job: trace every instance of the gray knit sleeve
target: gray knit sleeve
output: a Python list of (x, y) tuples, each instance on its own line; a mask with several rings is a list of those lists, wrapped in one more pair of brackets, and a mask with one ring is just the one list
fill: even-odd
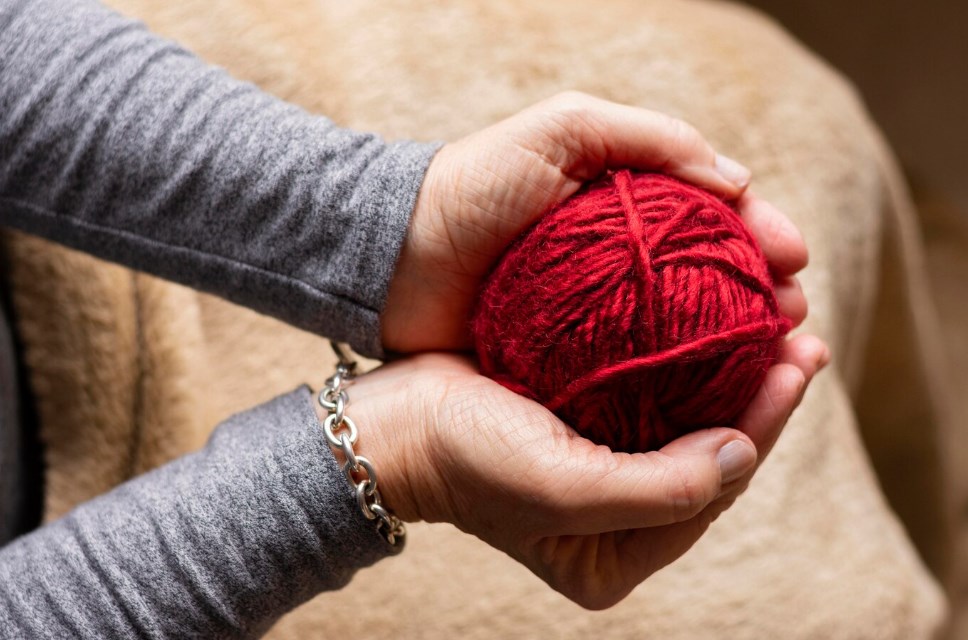
[(321, 432), (307, 389), (303, 388), (227, 420), (218, 427), (205, 448), (118, 487), (114, 491), (78, 507), (63, 518), (0, 549), (0, 638), (246, 638), (260, 636), (280, 615), (324, 590), (345, 586), (357, 569), (391, 553), (391, 548), (362, 513)]
[(373, 356), (381, 355), (379, 317), (419, 187), (437, 145), (408, 142), (386, 143), (377, 136), (346, 130), (275, 98), (204, 63), (174, 43), (150, 34), (141, 23), (122, 17), (92, 0), (0, 0), (0, 222), (126, 265), (208, 291), (319, 334), (349, 341), (359, 352)]

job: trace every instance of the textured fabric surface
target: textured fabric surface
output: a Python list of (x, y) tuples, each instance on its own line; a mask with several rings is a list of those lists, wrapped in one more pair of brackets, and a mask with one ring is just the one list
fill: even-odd
[(543, 404), (583, 435), (614, 450), (631, 452), (657, 449), (692, 430), (735, 425), (776, 360), (790, 324), (780, 313), (767, 261), (736, 211), (713, 194), (665, 175), (621, 170), (607, 176), (557, 206), (508, 249), (483, 285), (471, 323), (481, 371), (508, 388)]
[[(968, 280), (968, 224), (959, 208), (945, 198), (932, 193), (923, 193), (917, 198), (925, 230), (926, 260), (932, 293), (937, 301), (941, 322), (941, 334), (952, 378), (948, 381), (951, 389), (962, 392), (953, 394), (954, 402), (951, 407), (954, 427), (946, 436), (946, 462), (937, 475), (946, 482), (947, 498), (955, 509), (962, 513), (968, 491), (968, 395), (968, 385), (968, 298), (965, 294), (965, 284)], [(968, 637), (968, 573), (963, 555), (949, 562), (954, 566), (949, 579), (953, 613), (953, 619), (950, 637), (956, 639)], [(920, 507), (916, 501), (916, 492), (904, 486), (904, 477), (892, 478), (892, 488), (900, 486), (908, 490), (905, 499), (896, 501), (898, 508), (911, 516), (917, 515)], [(968, 524), (963, 516), (960, 521), (956, 520), (953, 534), (963, 550), (968, 542)], [(892, 455), (882, 457), (880, 464), (885, 467), (911, 464), (896, 452)], [(877, 407), (882, 411), (894, 411), (899, 439), (911, 439), (911, 434), (904, 435), (904, 420), (897, 417), (897, 407)], [(903, 397), (907, 390), (900, 388), (897, 395)], [(910, 416), (911, 410), (909, 406), (903, 413)], [(895, 490), (894, 494), (906, 495)]]
[[(435, 145), (387, 144), (375, 136), (354, 133), (282, 102), (199, 61), (183, 49), (92, 1), (8, 3), (0, 8), (0, 112), (0, 222), (243, 302), (300, 326), (349, 340), (365, 353), (381, 352), (378, 317), (416, 195)], [(323, 512), (300, 504), (321, 480), (330, 494), (343, 485), (337, 469), (335, 479), (287, 472), (288, 459), (273, 473), (255, 479), (264, 443), (254, 437), (234, 439), (215, 453), (195, 456), (105, 497), (0, 554), (8, 632), (59, 637), (76, 634), (110, 636), (151, 633), (258, 632), (286, 610), (325, 587), (342, 585), (356, 567), (381, 555), (372, 535), (367, 547), (358, 520), (324, 504)], [(14, 351), (4, 308), (0, 313), (0, 545), (21, 531), (33, 494), (25, 473)], [(291, 399), (238, 421), (276, 421), (279, 427), (305, 427), (316, 419)], [(332, 536), (347, 541), (338, 565), (306, 555)], [(277, 513), (255, 510), (262, 500), (277, 510), (299, 503), (306, 522), (281, 521)], [(211, 543), (242, 535), (242, 543), (225, 550), (231, 562), (208, 554)], [(252, 571), (263, 590), (243, 595), (244, 571)], [(246, 490), (251, 490), (251, 513), (240, 522), (236, 510)], [(109, 396), (119, 390), (108, 373), (102, 393)], [(138, 409), (140, 400), (120, 392), (118, 400)], [(41, 287), (58, 276), (49, 272), (37, 276)], [(86, 325), (79, 323), (80, 340), (90, 339)], [(307, 538), (306, 527), (318, 528), (317, 538)], [(79, 271), (85, 297), (92, 289)], [(68, 439), (69, 459), (79, 453)], [(230, 482), (237, 494), (222, 491)]]
[(349, 342), (365, 354), (380, 355), (379, 317), (416, 195), (435, 146), (406, 142), (387, 144), (377, 136), (338, 129), (330, 120), (309, 114), (205, 64), (175, 44), (150, 34), (142, 24), (119, 16), (93, 0), (17, 0), (0, 5), (0, 114), (0, 222), (231, 299), (300, 327)]
[[(937, 580), (962, 569), (950, 539), (950, 510), (964, 505), (946, 494), (954, 430), (938, 405), (945, 400), (930, 298), (926, 298), (915, 215), (895, 165), (850, 86), (770, 22), (747, 10), (726, 3), (619, 0), (600, 6), (574, 0), (544, 3), (405, 0), (399, 3), (292, 0), (283, 4), (258, 0), (114, 0), (114, 4), (243, 78), (347, 126), (403, 138), (454, 139), (566, 87), (672, 113), (694, 123), (722, 151), (752, 166), (756, 191), (788, 212), (805, 234), (812, 262), (801, 278), (812, 308), (807, 328), (830, 341), (835, 361), (816, 381), (749, 490), (684, 558), (654, 576), (613, 610), (591, 613), (571, 605), (512, 560), (446, 525), (411, 526), (405, 555), (361, 572), (343, 591), (322, 596), (282, 619), (268, 634), (279, 640), (371, 634), (374, 623), (402, 638), (708, 638), (931, 638), (945, 626), (946, 606)], [(331, 362), (324, 341), (251, 312), (18, 234), (7, 237), (19, 326), (48, 444), (47, 515), (51, 518), (135, 474), (197, 446), (219, 419), (305, 381), (320, 384)], [(893, 313), (877, 313), (878, 290), (897, 294)], [(888, 414), (864, 410), (857, 397), (872, 397)], [(902, 360), (868, 358), (890, 354), (889, 347), (905, 349)], [(379, 602), (362, 617), (353, 602)], [(905, 507), (902, 523), (886, 500)]]
[(391, 548), (364, 517), (323, 436), (307, 389), (303, 388), (233, 417), (218, 427), (204, 449), (157, 469), (75, 509), (61, 519), (0, 549), (0, 637), (59, 638), (119, 638), (258, 637), (285, 611), (324, 590), (345, 586), (357, 569), (389, 554)]

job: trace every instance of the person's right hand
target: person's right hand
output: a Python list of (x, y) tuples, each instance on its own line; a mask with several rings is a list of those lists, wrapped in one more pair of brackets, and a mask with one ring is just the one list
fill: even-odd
[(805, 335), (790, 339), (737, 428), (708, 429), (683, 436), (657, 451), (631, 454), (615, 453), (580, 436), (544, 408), (479, 375), (471, 360), (453, 355), (428, 354), (394, 362), (358, 378), (349, 391), (351, 399), (347, 412), (361, 428), (357, 452), (368, 457), (377, 468), (384, 504), (405, 520), (448, 521), (514, 557), (560, 593), (586, 608), (601, 609), (617, 603), (646, 578), (687, 551), (712, 523), (747, 487), (756, 466), (766, 456), (814, 374), (830, 359), (826, 346), (816, 337)]
[(745, 223), (759, 243), (770, 266), (781, 311), (797, 324), (806, 313), (806, 303), (794, 274), (807, 264), (807, 249), (797, 228), (781, 211), (747, 191), (750, 170), (717, 153), (699, 131), (682, 121), (659, 112), (623, 105), (569, 91), (539, 103), (507, 119), (442, 147), (428, 168), (389, 289), (381, 320), (381, 335), (384, 348), (403, 353), (434, 350), (462, 350), (470, 348), (469, 316), (482, 282), (509, 244), (545, 213), (609, 169), (630, 168), (662, 172), (704, 188), (735, 203)]

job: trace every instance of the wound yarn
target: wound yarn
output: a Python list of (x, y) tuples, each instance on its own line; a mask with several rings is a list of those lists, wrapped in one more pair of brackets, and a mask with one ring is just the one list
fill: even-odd
[(664, 175), (623, 170), (607, 175), (556, 207), (511, 245), (483, 285), (470, 324), (482, 372), (513, 391), (540, 402), (585, 437), (616, 450), (632, 452), (656, 449), (688, 431), (717, 426), (734, 426), (763, 382), (767, 370), (776, 360), (790, 324), (779, 311), (766, 259), (736, 211), (728, 203), (701, 189)]

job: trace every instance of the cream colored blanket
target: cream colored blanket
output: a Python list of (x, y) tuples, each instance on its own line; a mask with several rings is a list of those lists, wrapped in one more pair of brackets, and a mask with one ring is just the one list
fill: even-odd
[[(617, 0), (601, 3), (566, 0), (539, 3), (408, 0), (392, 2), (324, 0), (114, 0), (113, 4), (246, 80), (351, 127), (382, 132), (391, 138), (454, 139), (565, 88), (672, 113), (693, 123), (722, 151), (753, 167), (756, 190), (788, 212), (805, 233), (812, 260), (802, 279), (812, 309), (806, 327), (831, 343), (836, 360), (816, 381), (747, 493), (683, 559), (653, 577), (613, 610), (591, 614), (568, 602), (504, 555), (446, 525), (413, 525), (406, 554), (359, 573), (347, 590), (321, 596), (283, 619), (270, 634), (272, 638), (365, 637), (375, 632), (403, 638), (928, 638), (943, 631), (948, 614), (943, 592), (959, 593), (961, 568), (953, 515), (963, 496), (954, 475), (959, 434), (949, 409), (940, 337), (925, 279), (913, 208), (892, 159), (851, 87), (772, 23), (747, 9), (724, 3)], [(305, 381), (320, 384), (331, 364), (324, 341), (229, 304), (19, 235), (10, 235), (11, 276), (34, 392), (39, 400), (48, 466), (46, 514), (50, 518), (132, 476), (200, 445), (216, 421)]]

